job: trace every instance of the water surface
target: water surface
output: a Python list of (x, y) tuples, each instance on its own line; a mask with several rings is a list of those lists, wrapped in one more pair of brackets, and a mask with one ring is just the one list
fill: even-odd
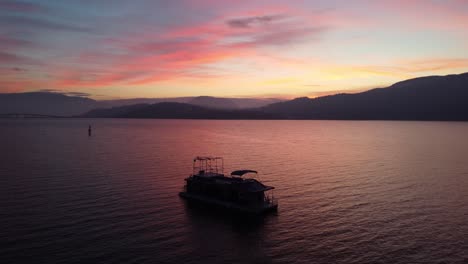
[[(33, 263), (173, 263), (468, 263), (468, 123), (446, 122), (314, 121), (237, 121), (169, 120), (81, 119), (2, 119), (0, 123), (0, 263), (28, 262)], [(215, 155), (225, 157), (225, 173), (237, 169), (255, 169), (264, 183), (275, 186), (275, 195), (279, 200), (279, 213), (258, 219), (247, 219), (187, 205), (177, 196), (192, 168), (192, 158), (197, 155)], [(93, 135), (89, 138), (86, 131), (90, 123), (93, 127)]]

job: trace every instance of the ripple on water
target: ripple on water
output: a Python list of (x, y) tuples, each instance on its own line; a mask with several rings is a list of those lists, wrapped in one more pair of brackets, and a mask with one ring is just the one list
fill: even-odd
[[(468, 166), (464, 159), (468, 154), (468, 125), (464, 123), (436, 122), (378, 122), (312, 121), (249, 121), (82, 119), (44, 119), (40, 120), (0, 120), (0, 143), (2, 147), (0, 173), (0, 238), (0, 262), (95, 263), (423, 263), (465, 263), (468, 258), (468, 180)], [(278, 214), (259, 219), (249, 219), (189, 206), (177, 195), (192, 168), (191, 159), (197, 155), (225, 156), (225, 171), (243, 168), (257, 169), (262, 182), (278, 187), (273, 191), (280, 202)], [(90, 139), (84, 133), (90, 122), (96, 131)]]

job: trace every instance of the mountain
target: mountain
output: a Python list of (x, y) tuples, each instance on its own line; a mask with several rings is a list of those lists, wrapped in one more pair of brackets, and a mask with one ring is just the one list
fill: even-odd
[(100, 108), (94, 109), (85, 113), (80, 116), (82, 117), (91, 117), (108, 118), (112, 118), (121, 117), (127, 114), (144, 108), (149, 106), (151, 104), (133, 104), (135, 105), (130, 105), (122, 106), (107, 108)]
[(101, 108), (114, 107), (137, 104), (152, 104), (164, 102), (171, 102), (186, 103), (210, 108), (223, 109), (239, 109), (256, 108), (265, 106), (269, 104), (283, 101), (284, 100), (273, 98), (229, 98), (206, 96), (200, 96), (196, 97), (186, 97), (164, 98), (142, 98), (128, 99), (106, 100), (99, 101), (100, 106)]
[(105, 118), (109, 117), (118, 118), (159, 118), (164, 119), (168, 118), (173, 119), (270, 119), (275, 117), (271, 114), (253, 110), (233, 110), (209, 108), (185, 103), (167, 102), (163, 102), (149, 105), (147, 104), (142, 104), (127, 106), (116, 107), (107, 109), (99, 109), (93, 110), (81, 116), (84, 117), (92, 117)]
[(95, 100), (84, 97), (67, 95), (56, 92), (29, 92), (25, 93), (18, 93), (0, 94), (0, 114), (35, 114), (57, 116), (72, 116), (81, 115), (88, 112), (93, 109), (111, 108), (123, 106), (147, 104), (146, 105), (164, 102), (171, 102), (188, 103), (209, 108), (224, 109), (242, 109), (252, 107), (260, 107), (271, 103), (281, 101), (277, 99), (233, 98), (208, 97), (210, 96), (190, 97), (162, 98), (142, 98), (109, 100)]
[(210, 108), (217, 109), (236, 109), (240, 108), (233, 102), (233, 100), (225, 98), (219, 98), (208, 96), (201, 96), (190, 99), (187, 103), (194, 105)]
[(200, 96), (184, 102), (189, 104), (201, 106), (209, 108), (220, 109), (242, 109), (257, 108), (265, 106), (270, 104), (280, 102), (284, 100), (272, 98), (223, 98), (207, 96)]
[(50, 115), (55, 116), (68, 116), (77, 115), (88, 111), (98, 106), (97, 101), (88, 98), (73, 96), (67, 96), (59, 93), (41, 92), (30, 92), (28, 93), (20, 93), (0, 94), (0, 114), (9, 114), (13, 113), (30, 114)]
[(89, 112), (84, 116), (93, 117), (157, 118), (218, 119), (325, 119), (358, 120), (461, 120), (468, 121), (468, 73), (457, 75), (423, 77), (403, 81), (386, 88), (379, 88), (356, 94), (339, 94), (311, 99), (306, 97), (299, 98), (289, 101), (275, 103), (262, 107), (245, 110), (225, 109), (215, 108), (216, 104), (227, 103), (223, 100), (203, 97), (199, 97), (191, 102), (201, 104), (197, 105), (182, 103), (160, 103), (148, 105), (144, 104), (107, 109), (102, 109)]
[(235, 105), (237, 105), (239, 109), (246, 109), (257, 108), (265, 106), (274, 103), (285, 101), (286, 100), (274, 98), (228, 98), (233, 101)]
[(178, 97), (174, 98), (138, 98), (122, 99), (106, 100), (102, 100), (98, 101), (99, 105), (99, 108), (107, 108), (125, 106), (140, 104), (152, 104), (164, 102), (178, 102), (183, 103), (187, 102), (193, 98), (194, 97)]
[(260, 111), (272, 114), (282, 119), (322, 119), (367, 120), (468, 120), (468, 73), (458, 75), (436, 76), (423, 77), (399, 82), (386, 88), (379, 88), (356, 94), (339, 94), (312, 99), (308, 98), (299, 98), (289, 101), (272, 104), (261, 108)]
[[(468, 73), (457, 75), (431, 76), (412, 79), (396, 83), (386, 88), (379, 88), (360, 93), (350, 94), (340, 94), (314, 98), (297, 98), (290, 101), (274, 102), (278, 99), (247, 99), (239, 98), (193, 97), (142, 99), (131, 99), (108, 101), (96, 101), (88, 98), (69, 96), (57, 93), (45, 93), (41, 92), (12, 94), (0, 94), (0, 114), (11, 113), (20, 113), (67, 116), (79, 115), (86, 112), (83, 116), (90, 117), (164, 118), (225, 119), (336, 119), (351, 120), (453, 120), (468, 121)], [(247, 105), (255, 106), (257, 108), (241, 109)], [(266, 105), (267, 101), (274, 103)], [(107, 108), (110, 104), (115, 107)], [(168, 102), (178, 100), (182, 102)]]

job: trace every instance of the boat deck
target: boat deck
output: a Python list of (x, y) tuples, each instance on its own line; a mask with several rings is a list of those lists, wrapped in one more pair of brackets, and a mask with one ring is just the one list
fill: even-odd
[(276, 211), (278, 207), (278, 203), (274, 200), (269, 203), (266, 202), (258, 206), (245, 206), (241, 205), (212, 198), (200, 195), (192, 194), (185, 192), (180, 192), (179, 195), (183, 198), (194, 201), (211, 205), (214, 205), (224, 209), (236, 211), (246, 213), (256, 214), (260, 214), (265, 213), (271, 211)]

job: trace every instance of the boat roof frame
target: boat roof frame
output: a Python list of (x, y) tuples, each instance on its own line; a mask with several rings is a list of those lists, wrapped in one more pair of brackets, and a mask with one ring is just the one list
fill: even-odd
[(215, 175), (224, 174), (224, 161), (222, 157), (216, 156), (196, 156), (193, 160), (193, 174), (191, 175), (199, 175), (203, 174), (210, 175)]
[(223, 158), (224, 157), (214, 156), (196, 156), (194, 159), (194, 163), (197, 160), (222, 160)]
[(258, 171), (247, 169), (243, 169), (241, 170), (236, 170), (231, 172), (231, 176), (237, 176), (241, 177), (246, 174), (251, 173), (258, 174)]

